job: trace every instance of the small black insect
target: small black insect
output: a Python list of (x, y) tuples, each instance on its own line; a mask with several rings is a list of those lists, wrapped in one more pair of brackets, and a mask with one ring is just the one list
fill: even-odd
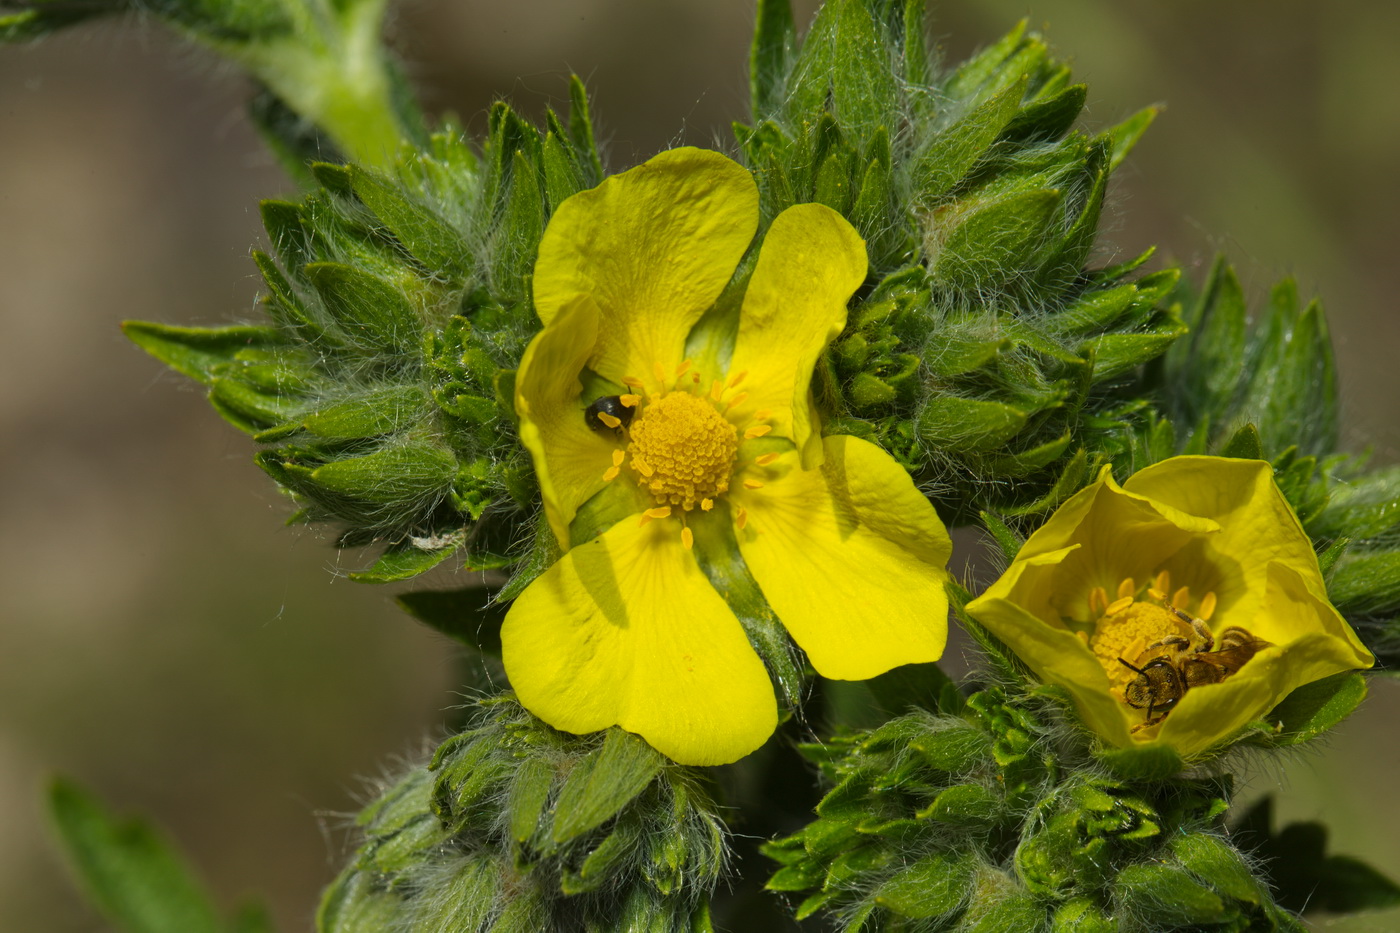
[(586, 423), (594, 430), (614, 432), (630, 425), (635, 413), (634, 407), (624, 405), (620, 396), (604, 396), (593, 401), (586, 409), (584, 414)]

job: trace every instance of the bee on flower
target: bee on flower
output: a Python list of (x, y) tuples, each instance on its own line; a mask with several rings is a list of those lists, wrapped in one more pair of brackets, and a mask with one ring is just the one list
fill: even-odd
[(1261, 718), (1295, 688), (1339, 672), (1372, 666), (1374, 659), (1330, 602), (1312, 545), (1277, 486), (1268, 462), (1184, 455), (1144, 468), (1119, 486), (1106, 467), (1094, 484), (1069, 499), (1027, 540), (1003, 576), (966, 607), (968, 612), (1011, 648), (1041, 680), (1067, 688), (1087, 725), (1109, 745), (1123, 747), (1162, 743), (1188, 759), (1226, 741), (1248, 723)]
[(878, 447), (854, 437), (823, 435), (809, 390), (814, 366), (828, 344), (845, 327), (847, 303), (867, 275), (864, 243), (842, 216), (819, 204), (796, 205), (776, 216), (758, 246), (740, 301), (717, 305), (751, 247), (759, 225), (758, 191), (748, 171), (716, 152), (677, 148), (561, 203), (543, 235), (533, 278), (534, 304), (544, 327), (524, 353), (515, 383), (520, 433), (537, 469), (546, 517), (563, 556), (521, 593), (501, 630), (505, 669), (523, 705), (556, 728), (581, 734), (619, 724), (682, 764), (717, 764), (736, 760), (760, 746), (777, 726), (777, 703), (768, 673), (733, 611), (705, 573), (711, 549), (735, 548), (769, 605), (819, 674), (834, 679), (868, 679), (899, 665), (936, 660), (946, 643), (946, 563), (952, 548), (943, 524), (903, 468)]

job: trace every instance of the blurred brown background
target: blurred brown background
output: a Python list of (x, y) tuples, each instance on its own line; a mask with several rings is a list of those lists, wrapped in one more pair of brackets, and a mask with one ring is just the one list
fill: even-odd
[[(152, 814), (182, 844), (226, 905), (251, 892), (269, 897), (283, 930), (308, 929), (319, 890), (342, 860), (345, 818), (378, 776), (440, 734), (458, 682), (452, 648), (392, 609), (388, 591), (343, 581), (336, 553), (317, 534), (280, 527), (289, 510), (251, 460), (251, 443), (215, 417), (197, 390), (124, 342), (116, 322), (129, 317), (207, 325), (252, 318), (258, 280), (247, 250), (262, 240), (255, 200), (293, 193), (243, 119), (244, 80), (176, 38), (127, 20), (84, 27), (32, 47), (0, 49), (0, 686), (0, 930), (71, 932), (106, 929), (75, 894), (46, 836), (37, 804), (43, 776), (63, 771), (98, 791), (115, 807)], [(1382, 462), (1397, 460), (1400, 323), (1393, 301), (1400, 230), (1400, 58), (1392, 49), (1400, 8), (1384, 2), (1340, 4), (1119, 0), (948, 0), (929, 14), (948, 58), (956, 61), (1027, 15), (1090, 84), (1089, 125), (1100, 128), (1152, 102), (1168, 108), (1119, 174), (1105, 240), (1127, 253), (1155, 243), (1199, 273), (1217, 249), (1227, 250), (1256, 294), (1287, 272), (1326, 299), (1340, 360), (1350, 445), (1375, 444)], [(563, 105), (569, 69), (585, 77), (614, 170), (674, 143), (713, 144), (744, 111), (750, 3), (622, 0), (419, 0), (399, 8), (393, 31), (430, 108), (455, 110), (480, 130), (488, 103), (502, 95), (535, 115), (545, 101)], [(1334, 850), (1364, 857), (1400, 878), (1400, 813), (1394, 803), (1400, 685), (1376, 680), (1371, 702), (1319, 751), (1255, 764), (1250, 787), (1281, 792), (1285, 818), (1327, 820)], [(1356, 931), (1396, 929), (1395, 913), (1324, 927)]]

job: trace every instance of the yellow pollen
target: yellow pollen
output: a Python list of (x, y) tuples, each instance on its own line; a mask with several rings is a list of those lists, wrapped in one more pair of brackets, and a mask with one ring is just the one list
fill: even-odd
[(606, 412), (598, 411), (595, 416), (608, 428), (615, 429), (621, 426), (621, 420), (617, 417)]
[(644, 385), (643, 381), (639, 378), (631, 376), (624, 376), (621, 380), (622, 384), (632, 388), (642, 388)]
[(735, 429), (710, 402), (685, 391), (673, 391), (651, 400), (632, 421), (628, 450), (633, 468), (648, 481), (645, 485), (659, 506), (678, 506), (687, 511), (727, 491), (737, 454), (738, 440)]
[(688, 527), (683, 527), (682, 530), (681, 537), (684, 548), (688, 550), (692, 549), (693, 545), (693, 531)]
[(625, 457), (624, 451), (617, 449), (612, 452), (612, 464), (619, 467), (623, 464)]
[(750, 480), (744, 480), (742, 484), (746, 489), (754, 490), (763, 488), (765, 484), (759, 481), (748, 479)]
[(746, 429), (744, 433), (744, 439), (748, 440), (760, 437), (768, 433), (773, 429), (768, 425), (753, 425)]
[(778, 459), (780, 454), (774, 452), (758, 456), (754, 462), (760, 466), (765, 466), (770, 464)]
[(1161, 605), (1143, 601), (1134, 601), (1124, 609), (1098, 620), (1088, 645), (1106, 672), (1113, 687), (1120, 691), (1138, 676), (1121, 662), (1120, 658), (1140, 668), (1145, 660), (1142, 656), (1146, 647), (1170, 636), (1190, 637), (1191, 627)]
[(618, 397), (620, 402), (624, 407), (634, 408), (641, 402), (642, 397), (637, 394), (624, 394)]
[(1130, 595), (1119, 598), (1110, 604), (1105, 610), (1105, 615), (1111, 616), (1119, 613), (1125, 610), (1134, 604), (1134, 598)]
[(721, 399), (724, 389), (724, 385), (721, 380), (717, 379), (713, 380), (709, 395), (714, 402), (718, 403)]
[(603, 479), (605, 482), (609, 482), (617, 477), (620, 472), (620, 467), (616, 466), (612, 466), (605, 471), (603, 475)]
[(644, 511), (638, 523), (639, 527), (644, 526), (654, 519), (667, 518), (671, 512), (670, 506), (661, 506), (652, 508)]
[(708, 512), (713, 509), (714, 503), (713, 499), (709, 498), (705, 498), (701, 500), (701, 509)]

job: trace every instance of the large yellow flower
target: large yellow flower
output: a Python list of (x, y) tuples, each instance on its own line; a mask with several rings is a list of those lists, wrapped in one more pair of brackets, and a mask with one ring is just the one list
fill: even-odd
[[(772, 683), (738, 620), (698, 563), (696, 541), (733, 540), (764, 597), (819, 673), (837, 679), (866, 679), (903, 664), (938, 659), (946, 639), (945, 565), (951, 548), (944, 526), (904, 470), (879, 448), (853, 437), (822, 437), (809, 394), (813, 367), (826, 345), (845, 326), (847, 301), (866, 276), (865, 245), (840, 215), (818, 204), (795, 205), (774, 219), (765, 237), (737, 316), (712, 308), (750, 246), (759, 222), (757, 189), (747, 170), (715, 152), (678, 148), (562, 202), (543, 236), (532, 287), (543, 328), (523, 354), (515, 391), (522, 439), (534, 459), (549, 524), (565, 554), (513, 604), (501, 632), (506, 670), (522, 704), (553, 726), (580, 734), (619, 724), (682, 764), (718, 764), (736, 760), (762, 745), (777, 723)], [(599, 417), (586, 410), (600, 397), (612, 401)]]
[[(1106, 467), (1096, 482), (1067, 501), (1024, 545), (1004, 575), (966, 609), (1002, 640), (1043, 680), (1069, 690), (1087, 724), (1113, 747), (1165, 744), (1187, 758), (1201, 753), (1264, 714), (1295, 688), (1338, 672), (1372, 666), (1374, 659), (1329, 601), (1312, 544), (1274, 482), (1270, 465), (1261, 461), (1183, 455), (1138, 471), (1120, 488)], [(1172, 687), (1176, 676), (1192, 681), (1183, 692)]]

